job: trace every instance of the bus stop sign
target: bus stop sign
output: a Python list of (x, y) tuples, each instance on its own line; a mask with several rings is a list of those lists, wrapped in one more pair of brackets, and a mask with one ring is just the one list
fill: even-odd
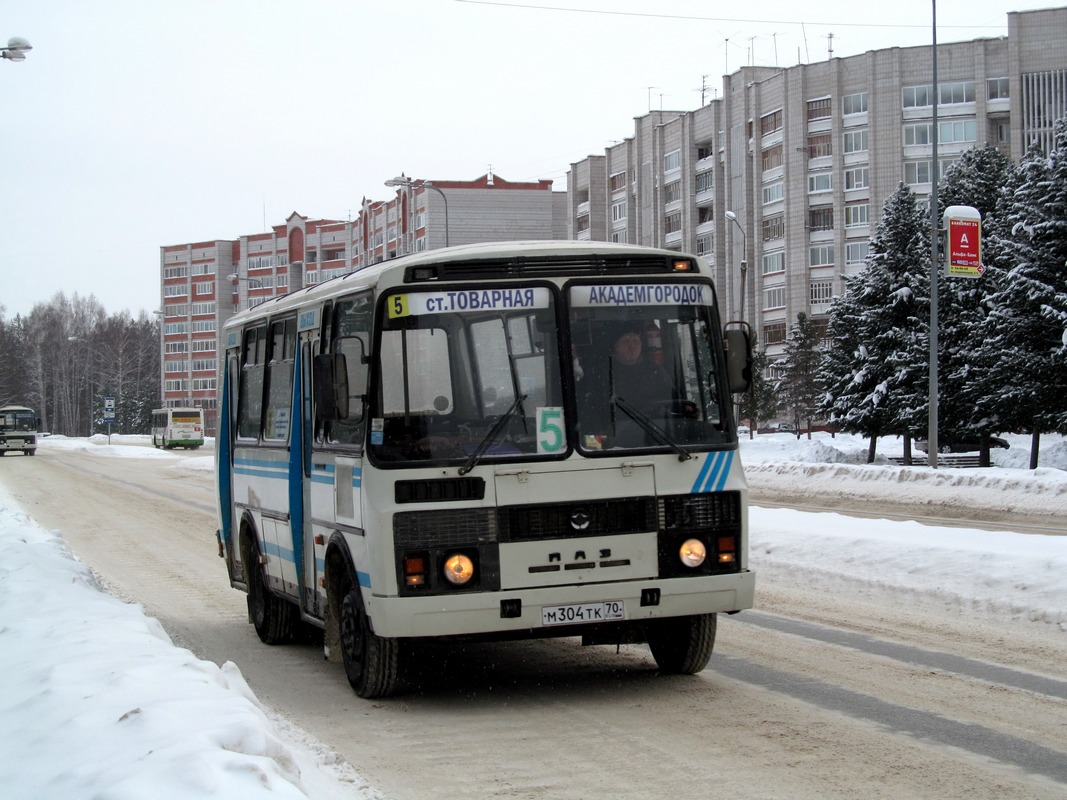
[(981, 216), (977, 210), (968, 206), (950, 206), (944, 213), (943, 222), (948, 234), (948, 250), (945, 262), (945, 276), (950, 277), (980, 278), (984, 273), (985, 269), (981, 262)]
[(107, 423), (113, 423), (115, 420), (115, 397), (104, 397), (104, 406), (103, 421)]

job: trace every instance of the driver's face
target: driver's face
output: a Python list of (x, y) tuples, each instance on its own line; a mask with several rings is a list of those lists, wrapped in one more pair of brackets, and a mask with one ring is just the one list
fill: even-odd
[(641, 358), (642, 348), (642, 341), (640, 335), (634, 332), (630, 332), (624, 334), (617, 339), (614, 348), (616, 357), (622, 364), (634, 364)]

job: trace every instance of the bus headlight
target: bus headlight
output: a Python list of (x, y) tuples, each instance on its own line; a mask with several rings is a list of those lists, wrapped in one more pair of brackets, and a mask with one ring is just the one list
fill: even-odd
[(707, 556), (707, 549), (704, 543), (700, 539), (691, 538), (684, 541), (679, 550), (679, 557), (684, 565), (691, 568), (695, 568), (703, 564)]
[(461, 586), (470, 582), (474, 576), (474, 565), (471, 559), (464, 554), (456, 553), (448, 557), (445, 561), (443, 567), (444, 576), (449, 583), (456, 586)]

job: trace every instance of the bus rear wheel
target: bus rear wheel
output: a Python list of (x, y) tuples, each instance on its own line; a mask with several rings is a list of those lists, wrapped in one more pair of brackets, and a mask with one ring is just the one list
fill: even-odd
[(648, 639), (649, 648), (662, 674), (696, 674), (706, 667), (713, 651), (717, 627), (717, 614), (704, 614), (693, 616), (662, 619), (649, 624)]
[(295, 614), (296, 609), (293, 604), (279, 597), (268, 589), (264, 567), (260, 562), (258, 548), (252, 544), (245, 562), (248, 573), (248, 596), (247, 601), (250, 618), (261, 641), (269, 645), (283, 644), (292, 640), (296, 626)]
[(399, 671), (399, 641), (380, 637), (373, 633), (364, 609), (359, 587), (351, 587), (341, 602), (340, 621), (340, 634), (342, 658), (347, 677), (357, 695), (363, 698), (375, 698), (389, 696), (396, 690)]

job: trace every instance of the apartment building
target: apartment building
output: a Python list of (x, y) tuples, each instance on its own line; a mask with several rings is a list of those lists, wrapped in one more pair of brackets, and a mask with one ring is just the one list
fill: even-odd
[(942, 171), (968, 148), (992, 144), (1017, 161), (1032, 142), (1049, 148), (1055, 120), (1067, 114), (1067, 8), (1008, 13), (1009, 36), (941, 44), (937, 47), (937, 88), (933, 88), (933, 47), (891, 48), (785, 68), (746, 67), (724, 77), (721, 97), (694, 111), (655, 111), (635, 119), (633, 136), (569, 167), (567, 199), (571, 238), (629, 242), (704, 254), (715, 266), (723, 313), (748, 321), (772, 356), (782, 353), (789, 328), (801, 311), (825, 323), (831, 298), (843, 290), (845, 276), (861, 271), (870, 237), (881, 216), (882, 203), (902, 180), (924, 199), (931, 192), (933, 110), (937, 101), (938, 161)]
[(387, 182), (396, 192), (389, 200), (364, 200), (355, 220), (311, 219), (295, 212), (267, 232), (243, 235), (233, 240), (215, 240), (160, 247), (161, 325), (161, 394), (164, 407), (195, 406), (205, 408), (205, 423), (210, 435), (216, 431), (218, 377), (223, 363), (217, 345), (219, 332), (231, 315), (269, 299), (407, 253), (453, 245), (485, 241), (567, 239), (566, 193), (552, 190), (552, 180), (516, 183), (488, 173), (473, 181), (429, 181), (399, 177)]

